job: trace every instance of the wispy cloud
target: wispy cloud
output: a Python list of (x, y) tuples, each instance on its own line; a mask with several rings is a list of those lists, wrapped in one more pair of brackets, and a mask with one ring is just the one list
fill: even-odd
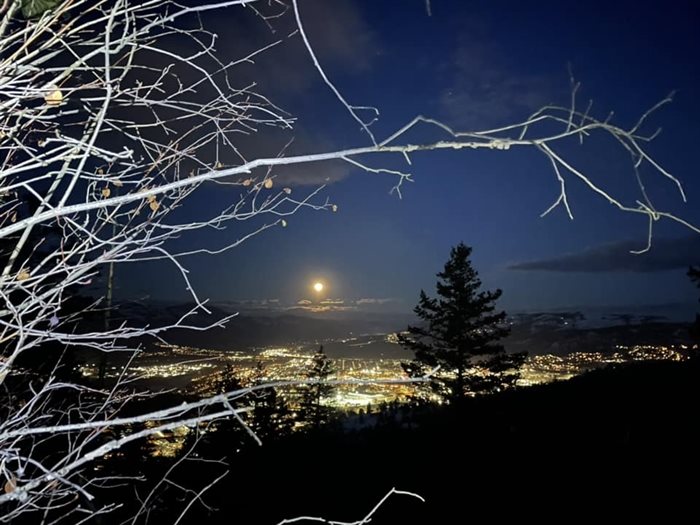
[[(241, 136), (238, 140), (236, 146), (247, 161), (254, 158), (273, 158), (279, 156), (291, 156), (335, 150), (335, 144), (328, 140), (298, 131), (291, 133), (287, 130), (270, 129), (265, 131), (262, 135)], [(340, 160), (281, 166), (275, 167), (269, 174), (275, 177), (276, 184), (286, 186), (294, 186), (330, 184), (345, 179), (350, 173), (352, 166), (346, 162)]]
[[(294, 14), (291, 9), (280, 8), (279, 4), (271, 2), (257, 5), (257, 9), (266, 16), (275, 16), (268, 19), (269, 25), (263, 22), (249, 9), (236, 11), (233, 20), (226, 20), (226, 29), (219, 31), (221, 43), (237, 55), (243, 56), (280, 40), (284, 42), (257, 56), (243, 68), (243, 73), (254, 72), (254, 80), (264, 91), (288, 98), (292, 96), (308, 96), (307, 90), (312, 83), (319, 81), (318, 74), (298, 32)], [(363, 16), (357, 4), (350, 0), (307, 0), (299, 3), (301, 16), (305, 31), (316, 55), (325, 68), (331, 72), (338, 71), (345, 75), (365, 72), (370, 68), (379, 48), (377, 36)]]
[[(218, 32), (217, 47), (223, 57), (238, 62), (230, 71), (231, 87), (260, 94), (280, 108), (273, 112), (289, 112), (286, 116), (295, 119), (292, 130), (250, 123), (235, 130), (235, 148), (223, 148), (216, 158), (227, 166), (258, 158), (307, 154), (336, 150), (338, 146), (325, 130), (319, 134), (314, 123), (318, 111), (315, 94), (317, 89), (326, 89), (298, 32), (293, 11), (276, 2), (255, 3), (255, 9), (239, 7), (208, 13), (207, 26)], [(299, 2), (305, 30), (319, 60), (331, 77), (340, 79), (369, 72), (380, 48), (379, 40), (356, 3), (350, 0), (307, 0)], [(344, 161), (329, 161), (276, 167), (272, 172), (278, 184), (287, 186), (331, 184), (348, 177), (352, 167)], [(200, 51), (191, 43), (186, 43), (189, 47), (178, 50), (185, 55)], [(341, 118), (349, 118), (338, 102), (337, 112)], [(199, 153), (214, 156), (213, 145)], [(162, 69), (167, 63), (153, 65)], [(265, 22), (259, 14), (268, 17)]]
[(612, 272), (656, 272), (686, 268), (690, 265), (700, 264), (700, 236), (678, 238), (658, 238), (654, 240), (651, 251), (643, 254), (634, 254), (630, 251), (640, 249), (640, 241), (622, 241), (589, 248), (576, 253), (570, 253), (551, 258), (518, 263), (508, 266), (510, 270), (564, 272), (585, 272), (589, 273)]
[(393, 298), (362, 298), (355, 301), (355, 304), (360, 305), (382, 305), (398, 301)]
[(329, 298), (316, 302), (306, 299), (297, 302), (295, 306), (288, 309), (305, 309), (309, 311), (318, 312), (340, 311), (349, 312), (371, 312), (386, 311), (386, 306), (394, 303), (398, 303), (398, 299), (388, 298), (369, 298), (351, 299)]
[(445, 118), (456, 125), (472, 129), (502, 125), (510, 122), (515, 118), (523, 118), (546, 103), (551, 102), (552, 93), (557, 91), (553, 87), (556, 82), (552, 77), (545, 74), (521, 71), (508, 55), (508, 51), (497, 47), (497, 40), (492, 37), (486, 21), (472, 20), (465, 23), (464, 35), (449, 60), (443, 65), (443, 69), (448, 78), (448, 87), (443, 90), (438, 100), (438, 107)]
[(315, 300), (306, 298), (293, 302), (287, 302), (277, 299), (268, 299), (216, 302), (218, 306), (230, 311), (255, 312), (280, 313), (297, 311), (318, 312), (370, 312), (385, 311), (385, 306), (394, 303), (398, 303), (398, 299), (388, 298), (366, 298), (354, 299), (330, 298)]
[(345, 301), (342, 299), (325, 299), (321, 301), (321, 304), (326, 305), (345, 305)]

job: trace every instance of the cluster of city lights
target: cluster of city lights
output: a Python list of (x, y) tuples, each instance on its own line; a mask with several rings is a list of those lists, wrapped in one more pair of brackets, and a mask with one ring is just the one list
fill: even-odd
[[(294, 381), (305, 377), (312, 361), (312, 352), (303, 346), (283, 346), (257, 348), (252, 352), (225, 352), (174, 345), (161, 344), (152, 352), (144, 352), (129, 369), (126, 377), (152, 380), (179, 378), (182, 390), (191, 395), (205, 396), (217, 393), (230, 370), (234, 370), (236, 380), (242, 385), (264, 382)], [(412, 383), (390, 383), (405, 378), (401, 359), (347, 358), (333, 360), (334, 373), (329, 379), (338, 382), (332, 396), (322, 400), (324, 404), (346, 412), (368, 412), (378, 405), (406, 401), (418, 396), (425, 396), (427, 392), (419, 392)], [(654, 345), (616, 346), (609, 353), (595, 352), (573, 352), (566, 355), (543, 354), (529, 356), (520, 370), (519, 386), (528, 386), (569, 379), (584, 372), (610, 364), (652, 360), (680, 361), (688, 358), (693, 349), (684, 346)], [(172, 457), (179, 454), (191, 429), (183, 427), (163, 435), (151, 436), (152, 455)], [(293, 411), (299, 409), (300, 387), (290, 386), (279, 390), (279, 394)], [(99, 363), (86, 363), (77, 368), (84, 377), (96, 378), (100, 372)], [(112, 365), (102, 369), (103, 378), (115, 380), (123, 375), (123, 366)], [(384, 336), (385, 342), (398, 343), (395, 333)], [(348, 338), (345, 342), (352, 342), (357, 338)]]

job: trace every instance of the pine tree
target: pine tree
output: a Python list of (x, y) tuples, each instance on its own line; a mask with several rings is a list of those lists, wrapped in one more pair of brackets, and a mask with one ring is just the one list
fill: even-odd
[[(251, 425), (256, 434), (263, 440), (268, 440), (287, 435), (291, 432), (292, 426), (291, 412), (287, 404), (274, 387), (270, 387), (260, 390), (256, 390), (253, 396), (253, 408)], [(253, 382), (254, 385), (260, 385), (266, 383), (265, 374), (265, 369), (263, 363), (258, 361)]]
[(318, 351), (314, 354), (311, 366), (306, 375), (307, 379), (318, 381), (307, 385), (303, 389), (300, 405), (300, 411), (301, 419), (313, 428), (316, 429), (330, 420), (332, 415), (332, 408), (322, 403), (323, 399), (329, 397), (335, 392), (335, 386), (326, 382), (335, 372), (331, 361), (325, 353), (322, 344)]
[(509, 329), (505, 326), (506, 312), (497, 312), (495, 304), (501, 295), (501, 290), (489, 291), (480, 291), (481, 282), (469, 259), (472, 249), (461, 243), (451, 250), (450, 257), (442, 272), (437, 274), (438, 280), (436, 287), (438, 298), (431, 298), (421, 289), (419, 302), (414, 311), (423, 322), (420, 326), (408, 326), (408, 334), (398, 334), (400, 343), (415, 353), (414, 361), (404, 364), (404, 368), (410, 376), (417, 377), (425, 374), (431, 369), (439, 365), (440, 369), (433, 379), (431, 386), (443, 399), (454, 402), (474, 393), (496, 392), (514, 385), (519, 376), (518, 370), (526, 354), (507, 354), (499, 341), (509, 333)]
[[(204, 436), (198, 436), (197, 432), (190, 432), (188, 441), (184, 444), (187, 450), (199, 440), (202, 445), (202, 450), (211, 449), (229, 454), (242, 447), (253, 445), (254, 442), (248, 432), (241, 423), (241, 419), (247, 425), (251, 424), (249, 416), (245, 413), (240, 413), (240, 419), (234, 416), (227, 416), (212, 423)], [(214, 395), (225, 394), (241, 390), (241, 395), (229, 398), (228, 404), (231, 408), (238, 409), (248, 408), (253, 403), (252, 394), (245, 392), (246, 386), (239, 375), (239, 370), (232, 363), (227, 363), (217, 374), (212, 383), (212, 391)]]
[(229, 363), (227, 363), (222, 370), (220, 370), (218, 375), (213, 382), (213, 388), (214, 394), (222, 394), (239, 390), (242, 390), (244, 387), (242, 382), (238, 376), (238, 372), (235, 366)]
[[(695, 323), (691, 326), (690, 331), (691, 338), (696, 342), (694, 343), (700, 344), (700, 314), (696, 314)], [(687, 275), (691, 280), (693, 282), (700, 288), (700, 267), (693, 267), (691, 266), (688, 271)]]

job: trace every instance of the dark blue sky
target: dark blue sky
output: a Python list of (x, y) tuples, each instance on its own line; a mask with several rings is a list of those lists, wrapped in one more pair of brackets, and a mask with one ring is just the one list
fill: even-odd
[[(414, 183), (404, 186), (402, 200), (388, 193), (396, 181), (390, 176), (365, 173), (341, 164), (317, 165), (278, 174), (300, 194), (329, 178), (324, 194), (338, 206), (338, 213), (303, 211), (290, 218), (288, 228), (268, 231), (232, 251), (213, 257), (196, 256), (184, 261), (201, 296), (230, 301), (277, 299), (287, 305), (310, 296), (309, 283), (320, 277), (329, 283), (329, 296), (345, 300), (392, 299), (385, 309), (410, 310), (420, 289), (434, 290), (434, 274), (442, 268), (451, 246), (461, 241), (474, 247), (474, 262), (487, 287), (502, 287), (504, 307), (523, 309), (562, 307), (692, 302), (697, 294), (685, 276), (686, 265), (700, 262), (700, 246), (689, 230), (661, 222), (656, 227), (657, 244), (641, 263), (629, 259), (628, 248), (646, 244), (646, 218), (621, 213), (574, 181), (569, 181), (569, 199), (576, 220), (570, 221), (561, 208), (544, 218), (538, 217), (558, 196), (558, 185), (547, 159), (535, 150), (430, 152), (413, 155)], [(642, 177), (655, 205), (700, 225), (700, 179), (697, 166), (700, 113), (699, 85), (700, 17), (694, 2), (485, 2), (434, 0), (429, 18), (423, 0), (308, 0), (299, 2), (308, 35), (330, 77), (352, 104), (377, 106), (382, 117), (371, 129), (381, 139), (418, 114), (435, 117), (466, 131), (518, 121), (546, 102), (567, 103), (569, 96), (567, 63), (581, 83), (580, 104), (593, 98), (593, 112), (602, 119), (613, 109), (617, 125), (631, 125), (646, 109), (676, 89), (675, 101), (652, 116), (648, 130), (663, 126), (663, 132), (648, 150), (683, 183), (689, 200), (685, 206), (669, 181), (643, 168)], [(293, 153), (314, 152), (369, 143), (366, 136), (321, 81), (298, 37), (294, 37), (241, 71), (240, 81), (258, 80), (260, 90), (299, 119)], [(627, 154), (609, 142), (593, 139), (581, 146), (564, 147), (560, 152), (631, 206), (639, 196)], [(273, 22), (279, 31), (273, 36), (259, 20), (237, 8), (204, 19), (220, 36), (218, 52), (228, 60), (293, 30), (293, 13)], [(117, 285), (122, 296), (184, 299), (187, 291), (174, 270), (153, 264), (123, 271)], [(195, 194), (181, 213), (193, 217), (238, 197), (234, 190), (206, 186)], [(176, 247), (223, 246), (247, 230), (235, 228), (183, 238)], [(272, 153), (281, 138), (261, 135), (249, 146), (254, 152)], [(373, 166), (398, 167), (400, 159), (372, 158)], [(412, 138), (442, 139), (442, 134), (424, 132)]]

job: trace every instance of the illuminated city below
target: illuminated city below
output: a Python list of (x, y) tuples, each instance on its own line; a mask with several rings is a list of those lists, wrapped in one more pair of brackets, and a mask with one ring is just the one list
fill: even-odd
[[(303, 380), (311, 365), (313, 352), (308, 345), (257, 348), (252, 352), (227, 352), (163, 344), (154, 349), (137, 356), (125, 375), (122, 367), (116, 364), (106, 367), (104, 378), (115, 382), (118, 378), (144, 381), (152, 390), (169, 389), (200, 397), (219, 393), (224, 375), (232, 371), (242, 386), (258, 383), (293, 382)], [(332, 359), (335, 372), (330, 379), (338, 383), (333, 395), (321, 402), (347, 413), (369, 413), (384, 404), (406, 402), (420, 393), (412, 383), (390, 383), (394, 381), (406, 381), (406, 376), (401, 365), (406, 359), (365, 357)], [(575, 352), (562, 356), (551, 354), (529, 356), (521, 369), (518, 386), (528, 386), (570, 379), (587, 371), (608, 365), (638, 361), (659, 360), (681, 361), (687, 358), (692, 350), (684, 346), (617, 346), (610, 352)], [(154, 456), (175, 457), (182, 448), (191, 429), (183, 427), (165, 435), (153, 435), (149, 440)], [(278, 389), (280, 395), (292, 410), (298, 408), (298, 390), (291, 386)], [(80, 367), (80, 371), (86, 378), (98, 378), (99, 370), (97, 363), (88, 363)], [(370, 343), (358, 343), (357, 338), (349, 338), (338, 341), (351, 347), (362, 347)], [(381, 338), (385, 342), (397, 346), (398, 340), (391, 334)]]

